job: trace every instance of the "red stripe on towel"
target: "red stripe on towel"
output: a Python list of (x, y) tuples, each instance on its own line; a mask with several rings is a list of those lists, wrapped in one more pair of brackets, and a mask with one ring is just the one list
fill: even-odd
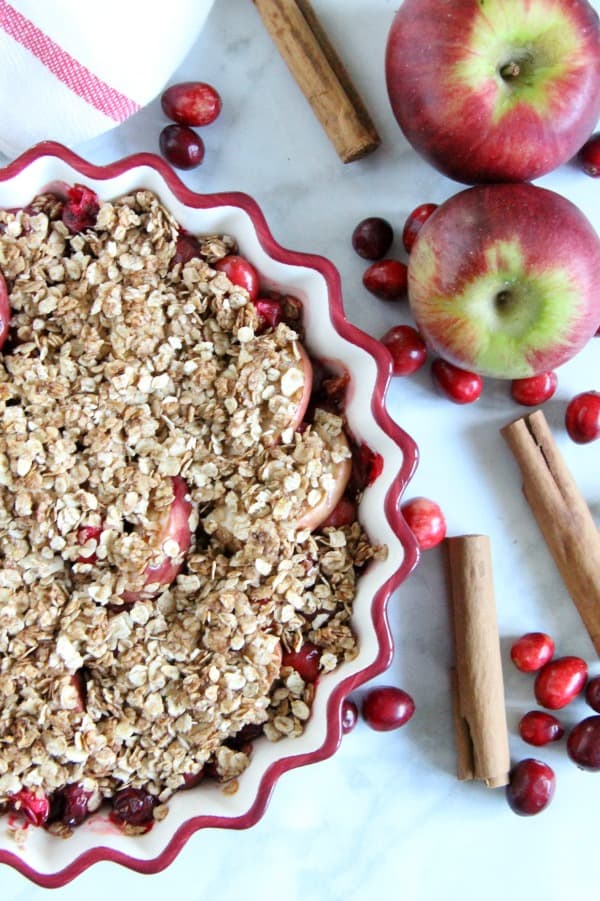
[(86, 67), (68, 53), (32, 22), (4, 0), (0, 0), (0, 28), (34, 55), (50, 72), (83, 100), (116, 122), (121, 122), (140, 109), (140, 105), (113, 88), (95, 75)]

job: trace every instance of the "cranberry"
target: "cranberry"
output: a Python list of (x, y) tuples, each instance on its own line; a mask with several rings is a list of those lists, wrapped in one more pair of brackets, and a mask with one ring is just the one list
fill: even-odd
[(483, 381), (480, 375), (460, 368), (441, 358), (437, 358), (432, 365), (432, 375), (435, 383), (449, 399), (458, 404), (467, 404), (476, 401), (481, 395), (483, 388)]
[(184, 784), (181, 786), (181, 790), (187, 790), (195, 787), (203, 781), (206, 775), (205, 768), (203, 767), (196, 773), (187, 773), (183, 775)]
[(355, 228), (352, 235), (352, 245), (357, 254), (365, 259), (374, 261), (383, 258), (393, 243), (393, 228), (385, 219), (378, 217), (368, 217), (360, 222)]
[(315, 682), (319, 676), (320, 668), (321, 649), (311, 643), (307, 642), (297, 651), (283, 651), (282, 656), (282, 666), (291, 667), (296, 670), (305, 682)]
[(365, 272), (363, 276), (363, 284), (368, 291), (383, 300), (392, 301), (405, 297), (407, 285), (407, 267), (403, 262), (388, 258), (373, 263)]
[(595, 711), (600, 713), (600, 676), (596, 676), (588, 680), (585, 690), (585, 699), (588, 705)]
[(250, 751), (253, 742), (264, 734), (263, 724), (247, 723), (234, 735), (225, 740), (225, 744), (232, 749)]
[(600, 771), (600, 715), (593, 715), (584, 719), (573, 727), (567, 739), (567, 752), (569, 756), (580, 768), (591, 771)]
[(202, 139), (188, 126), (172, 124), (162, 129), (159, 138), (159, 144), (162, 155), (175, 167), (184, 170), (189, 170), (197, 167), (204, 161), (205, 149)]
[(553, 658), (555, 647), (553, 639), (547, 634), (542, 632), (531, 632), (523, 635), (512, 644), (510, 652), (511, 659), (515, 666), (523, 672), (534, 672), (539, 670)]
[(413, 373), (425, 364), (427, 356), (427, 351), (425, 343), (416, 329), (409, 325), (400, 325), (391, 328), (382, 336), (381, 341), (388, 349), (392, 357), (392, 375), (397, 376), (405, 376)]
[(273, 298), (258, 298), (254, 303), (255, 308), (260, 318), (262, 327), (275, 329), (283, 319), (283, 309), (280, 301)]
[(578, 157), (581, 167), (585, 173), (592, 177), (596, 177), (600, 176), (600, 131), (591, 136), (588, 141), (584, 144), (579, 153)]
[(9, 798), (9, 805), (10, 809), (23, 815), (28, 822), (35, 826), (42, 826), (48, 819), (50, 812), (50, 803), (48, 798), (44, 795), (40, 795), (29, 789), (23, 788)]
[(524, 741), (532, 745), (541, 746), (557, 741), (564, 735), (564, 728), (557, 718), (547, 712), (535, 710), (531, 710), (522, 717), (519, 723), (519, 734)]
[(423, 224), (437, 208), (438, 205), (434, 203), (424, 203), (415, 208), (409, 215), (406, 220), (403, 228), (402, 239), (405, 250), (410, 253), (415, 242), (417, 236)]
[(255, 268), (242, 256), (232, 254), (227, 256), (223, 257), (213, 265), (216, 270), (224, 272), (232, 283), (237, 286), (245, 289), (248, 293), (252, 301), (257, 301), (259, 292), (259, 276)]
[[(98, 541), (102, 532), (102, 526), (80, 526), (77, 535), (77, 544), (84, 545), (90, 540)], [(78, 556), (76, 562), (89, 564), (96, 563), (97, 559), (95, 551), (93, 551), (88, 554), (82, 554)]]
[(112, 809), (110, 815), (112, 821), (120, 825), (143, 826), (150, 825), (153, 820), (153, 810), (156, 800), (153, 796), (143, 789), (128, 787), (117, 792), (112, 799)]
[(84, 789), (81, 783), (70, 783), (60, 790), (56, 792), (52, 800), (52, 819), (57, 820), (68, 826), (76, 826), (81, 824), (89, 814), (89, 802), (93, 792)]
[(221, 98), (216, 89), (207, 83), (195, 81), (191, 82), (184, 82), (172, 85), (163, 92), (161, 99), (161, 106), (166, 116), (179, 124), (187, 126), (204, 126), (213, 122), (219, 116), (222, 106)]
[(89, 673), (86, 667), (82, 667), (70, 675), (70, 683), (75, 691), (76, 701), (72, 709), (82, 712), (86, 709)]
[(551, 709), (558, 709), (564, 707), (572, 701), (583, 689), (587, 678), (587, 666), (584, 660), (575, 656), (566, 656), (551, 661), (543, 666), (537, 674), (534, 685), (534, 693), (537, 701), (541, 706)]
[(340, 500), (336, 506), (325, 520), (321, 523), (320, 528), (330, 527), (339, 528), (352, 524), (357, 519), (357, 508), (356, 503), (344, 496)]
[(534, 406), (542, 404), (553, 396), (556, 390), (558, 382), (557, 376), (554, 371), (548, 371), (531, 377), (513, 380), (511, 386), (511, 395), (514, 401), (522, 405), (529, 406)]
[(358, 720), (358, 709), (356, 704), (350, 699), (345, 699), (343, 702), (341, 712), (341, 717), (342, 733), (347, 734), (355, 728)]
[(181, 232), (178, 236), (176, 242), (174, 255), (172, 259), (172, 265), (180, 264), (184, 264), (193, 259), (201, 257), (201, 248), (200, 243), (196, 237), (185, 232)]
[(415, 705), (411, 696), (402, 689), (392, 686), (382, 686), (371, 689), (363, 699), (362, 708), (362, 714), (364, 719), (371, 728), (377, 731), (389, 731), (399, 728), (409, 721), (415, 712)]
[(94, 227), (100, 206), (96, 193), (83, 185), (75, 184), (67, 189), (67, 197), (62, 210), (62, 221), (71, 233), (77, 233), (85, 229)]
[(515, 765), (511, 771), (509, 783), (506, 790), (506, 797), (509, 805), (513, 811), (519, 815), (526, 816), (534, 815), (545, 809), (553, 798), (555, 787), (555, 774), (551, 767), (541, 761), (531, 758), (526, 758)]
[(581, 444), (592, 442), (600, 437), (600, 391), (585, 391), (572, 398), (567, 407), (565, 415), (565, 425), (570, 438), (575, 442)]
[(354, 449), (352, 456), (352, 472), (351, 481), (352, 487), (356, 490), (361, 490), (374, 483), (383, 470), (383, 456), (377, 452), (373, 451), (365, 444), (361, 444), (358, 449)]
[(10, 323), (10, 315), (11, 313), (7, 287), (2, 273), (0, 273), (0, 351), (5, 343), (8, 336)]
[(443, 512), (437, 503), (424, 497), (416, 497), (401, 505), (401, 512), (408, 526), (412, 532), (421, 550), (425, 550), (433, 548), (440, 544), (446, 536), (446, 522)]

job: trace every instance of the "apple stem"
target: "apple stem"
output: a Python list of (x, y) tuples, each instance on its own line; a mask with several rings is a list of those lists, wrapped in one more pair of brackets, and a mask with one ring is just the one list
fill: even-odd
[(503, 79), (507, 80), (518, 77), (521, 72), (521, 68), (519, 62), (512, 60), (501, 67), (500, 74)]

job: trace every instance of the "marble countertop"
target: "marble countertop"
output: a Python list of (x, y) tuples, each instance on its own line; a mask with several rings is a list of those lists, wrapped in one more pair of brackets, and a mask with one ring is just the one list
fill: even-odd
[[(516, 465), (499, 433), (500, 427), (525, 412), (510, 399), (507, 383), (488, 381), (478, 403), (460, 408), (434, 392), (428, 367), (409, 379), (394, 379), (388, 394), (388, 411), (420, 446), (420, 463), (405, 496), (423, 494), (437, 500), (446, 512), (449, 535), (480, 531), (491, 538), (512, 758), (538, 756), (556, 768), (557, 792), (551, 805), (540, 817), (519, 818), (509, 810), (502, 791), (457, 781), (448, 674), (452, 654), (440, 549), (425, 552), (417, 569), (392, 597), (388, 610), (396, 649), (390, 669), (375, 681), (402, 686), (413, 695), (418, 709), (409, 725), (392, 733), (373, 732), (361, 721), (330, 760), (284, 774), (260, 823), (246, 831), (205, 830), (195, 834), (168, 870), (148, 878), (107, 863), (97, 865), (57, 892), (61, 898), (95, 901), (118, 897), (303, 901), (400, 897), (408, 901), (499, 901), (509, 895), (519, 899), (597, 895), (597, 809), (600, 802), (600, 777), (581, 772), (567, 759), (564, 743), (542, 749), (530, 748), (517, 737), (517, 720), (534, 705), (531, 678), (517, 672), (508, 660), (511, 640), (529, 630), (542, 630), (554, 635), (560, 654), (579, 654), (589, 661), (591, 673), (600, 672), (597, 656), (522, 496)], [(170, 81), (197, 79), (212, 82), (224, 98), (222, 116), (203, 132), (207, 151), (203, 166), (180, 177), (196, 191), (241, 190), (258, 200), (276, 239), (286, 247), (322, 254), (333, 261), (341, 273), (347, 318), (377, 338), (397, 322), (411, 321), (406, 306), (375, 300), (361, 285), (365, 263), (351, 250), (350, 237), (356, 222), (369, 215), (385, 216), (399, 232), (409, 211), (423, 201), (439, 202), (461, 189), (415, 157), (395, 124), (385, 90), (383, 59), (386, 35), (399, 0), (315, 0), (314, 6), (353, 77), (382, 137), (380, 149), (362, 160), (343, 165), (285, 67), (250, 0), (217, 0), (198, 42)], [(544, 408), (563, 454), (595, 516), (600, 519), (599, 445), (576, 446), (563, 431), (565, 403), (579, 391), (599, 388), (598, 348), (593, 340), (578, 357), (560, 369), (557, 394)], [(137, 151), (156, 151), (164, 119), (158, 99), (118, 129), (73, 149), (100, 164)], [(538, 181), (570, 197), (600, 229), (599, 185), (569, 165)], [(2, 901), (37, 901), (45, 892), (5, 866), (0, 873)], [(565, 723), (573, 723), (591, 711), (579, 700), (564, 713)], [(405, 259), (398, 237), (393, 250)]]

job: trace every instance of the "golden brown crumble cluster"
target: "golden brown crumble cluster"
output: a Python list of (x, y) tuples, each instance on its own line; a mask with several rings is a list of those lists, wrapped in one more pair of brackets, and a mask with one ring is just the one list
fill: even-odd
[[(302, 733), (315, 688), (290, 666), (282, 666), (282, 650), (297, 650), (309, 641), (319, 648), (322, 672), (357, 654), (351, 619), (358, 570), (383, 550), (373, 548), (358, 523), (310, 531), (308, 512), (318, 507), (350, 452), (340, 416), (320, 409), (301, 430), (296, 420), (306, 386), (306, 359), (297, 330), (284, 322), (264, 331), (248, 294), (211, 265), (237, 248), (229, 236), (200, 238), (201, 256), (177, 263), (178, 224), (151, 192), (142, 190), (101, 204), (95, 227), (72, 235), (60, 219), (60, 204), (53, 195), (41, 195), (25, 210), (0, 212), (0, 266), (10, 291), (11, 335), (0, 361), (0, 802), (24, 788), (49, 794), (69, 783), (82, 782), (99, 801), (125, 786), (144, 787), (162, 803), (209, 762), (218, 779), (233, 780), (248, 765), (248, 751), (230, 740), (246, 726), (261, 724), (268, 740)], [(185, 484), (184, 525), (191, 527), (191, 545), (178, 576), (170, 583), (148, 584), (148, 575), (180, 552), (175, 533), (164, 529), (177, 502), (176, 485)]]

